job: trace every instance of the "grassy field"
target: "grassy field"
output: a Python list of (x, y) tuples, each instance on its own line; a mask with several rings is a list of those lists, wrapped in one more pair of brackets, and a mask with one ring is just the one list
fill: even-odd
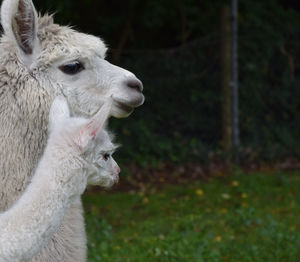
[(300, 262), (300, 172), (284, 173), (278, 172), (273, 174), (264, 174), (260, 173), (250, 174), (241, 173), (225, 178), (214, 178), (204, 182), (192, 183), (188, 186), (166, 186), (163, 190), (157, 191), (153, 189), (147, 193), (143, 192), (86, 194), (84, 197), (89, 245), (89, 261), (134, 262), (189, 262), (232, 261), (241, 262), (245, 261), (254, 262), (258, 261), (269, 262)]

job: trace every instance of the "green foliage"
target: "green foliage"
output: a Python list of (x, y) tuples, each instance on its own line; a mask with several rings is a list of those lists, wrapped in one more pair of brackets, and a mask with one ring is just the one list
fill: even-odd
[[(145, 86), (146, 102), (142, 108), (137, 110), (132, 117), (126, 120), (126, 128), (131, 130), (132, 138), (120, 138), (124, 143), (124, 149), (121, 159), (126, 155), (132, 154), (130, 159), (138, 159), (138, 163), (153, 163), (161, 161), (171, 161), (175, 162), (190, 161), (205, 161), (209, 152), (218, 150), (221, 146), (222, 131), (221, 110), (222, 95), (220, 85), (220, 47), (222, 35), (213, 32), (219, 32), (220, 8), (224, 2), (218, 1), (201, 8), (201, 14), (206, 12), (206, 21), (201, 24), (208, 27), (210, 31), (202, 32), (203, 28), (198, 27), (200, 35), (206, 36), (177, 48), (153, 51), (144, 51), (128, 52), (122, 57), (120, 64), (136, 73), (143, 81)], [(244, 0), (240, 2), (239, 24), (240, 36), (239, 40), (240, 86), (240, 119), (242, 160), (248, 161), (250, 151), (252, 160), (261, 161), (274, 161), (289, 157), (299, 157), (300, 153), (300, 109), (299, 104), (300, 90), (299, 86), (300, 74), (300, 67), (296, 59), (300, 54), (300, 45), (298, 40), (300, 36), (300, 14), (293, 10), (282, 8), (280, 1), (252, 1)], [(119, 121), (114, 124), (118, 134), (122, 125)], [(136, 125), (142, 118), (144, 133)], [(135, 143), (134, 150), (130, 146)], [(148, 146), (147, 151), (143, 150)]]
[[(91, 0), (84, 2), (76, 0), (63, 0), (45, 1), (33, 0), (39, 9), (57, 11), (56, 20), (62, 23), (76, 25), (80, 30), (102, 36), (112, 48), (112, 54), (116, 52), (115, 47), (120, 48), (121, 54), (120, 59), (114, 62), (132, 71), (143, 81), (145, 87), (146, 103), (127, 119), (113, 121), (112, 126), (123, 146), (116, 158), (124, 163), (133, 162), (143, 165), (155, 165), (161, 162), (207, 161), (209, 153), (219, 151), (222, 147), (222, 133), (221, 106), (222, 100), (221, 87), (220, 48), (222, 36), (219, 32), (220, 28), (220, 8), (230, 1), (162, 0), (143, 1), (131, 0), (119, 1)], [(296, 10), (283, 8), (283, 1), (277, 0), (254, 1), (248, 0), (239, 0), (239, 7), (240, 122), (242, 150), (242, 159), (247, 161), (248, 158), (261, 161), (279, 160), (286, 157), (300, 157), (300, 119), (299, 96), (300, 65), (297, 60), (300, 55), (300, 14)]]
[[(300, 51), (300, 46), (298, 41), (293, 41), (300, 36), (299, 26), (296, 22), (300, 15), (296, 12), (292, 10), (285, 10), (280, 7), (280, 1), (267, 1), (252, 3), (250, 9), (247, 1), (242, 1), (241, 13), (243, 14), (241, 18), (241, 37), (240, 41), (241, 83), (240, 87), (241, 97), (241, 120), (246, 122), (246, 124), (241, 123), (242, 133), (242, 139), (245, 144), (251, 145), (273, 151), (273, 155), (277, 154), (281, 157), (288, 152), (295, 155), (299, 154), (298, 146), (299, 138), (299, 132), (297, 132), (300, 123), (299, 114), (299, 106), (297, 100), (299, 93), (299, 66), (295, 64), (295, 71), (293, 72), (287, 56), (283, 54), (282, 50), (285, 49), (293, 57), (297, 57)], [(273, 157), (271, 152), (266, 153), (267, 156)]]
[(236, 173), (234, 176), (222, 179), (213, 179), (206, 183), (197, 183), (187, 186), (172, 186), (158, 192), (145, 192), (88, 194), (83, 198), (87, 212), (87, 219), (89, 246), (89, 261), (93, 262), (100, 261), (143, 261), (147, 262), (166, 261), (238, 261), (245, 262), (282, 261), (297, 262), (299, 257), (300, 233), (300, 223), (298, 218), (300, 214), (299, 173), (253, 174)]
[[(172, 46), (188, 40), (192, 37), (199, 36), (199, 28), (203, 25), (200, 21), (205, 20), (205, 16), (200, 20), (198, 15), (203, 7), (207, 7), (207, 3), (200, 3), (196, 0), (155, 0), (147, 1), (127, 0), (123, 1), (115, 0), (91, 0), (83, 2), (79, 0), (50, 0), (44, 1), (38, 0), (34, 0), (35, 5), (41, 10), (52, 12), (57, 12), (56, 16), (58, 22), (66, 24), (71, 24), (86, 32), (91, 32), (96, 35), (100, 35), (115, 47), (125, 31), (129, 29), (129, 36), (125, 47), (154, 47), (159, 48), (163, 46)], [(81, 14), (89, 14), (84, 16)]]

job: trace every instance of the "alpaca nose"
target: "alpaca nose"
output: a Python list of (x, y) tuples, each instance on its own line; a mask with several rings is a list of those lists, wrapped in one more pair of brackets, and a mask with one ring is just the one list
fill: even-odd
[(135, 77), (131, 77), (125, 80), (125, 85), (130, 88), (133, 89), (137, 90), (138, 92), (142, 92), (143, 90), (143, 86), (142, 82), (137, 78)]
[(116, 174), (118, 175), (119, 174), (121, 170), (119, 166), (118, 165), (115, 169)]

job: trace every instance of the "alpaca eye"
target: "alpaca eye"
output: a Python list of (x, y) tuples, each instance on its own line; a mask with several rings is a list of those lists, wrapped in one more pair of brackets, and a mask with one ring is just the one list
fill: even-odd
[(107, 154), (103, 154), (103, 158), (106, 162), (110, 157), (110, 154), (106, 153)]
[(66, 74), (70, 75), (74, 75), (80, 72), (85, 69), (83, 65), (79, 62), (77, 61), (66, 65), (60, 66), (59, 69)]

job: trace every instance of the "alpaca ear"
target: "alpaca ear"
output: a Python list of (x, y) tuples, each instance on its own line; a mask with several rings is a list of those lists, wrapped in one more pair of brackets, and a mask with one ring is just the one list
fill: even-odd
[(39, 51), (39, 43), (37, 35), (38, 23), (37, 13), (33, 4), (31, 0), (4, 0), (1, 7), (1, 23), (3, 27), (5, 34), (15, 42), (20, 55), (20, 59), (26, 66), (30, 67), (30, 66), (38, 55)]
[(49, 114), (49, 128), (50, 132), (54, 130), (56, 126), (60, 125), (66, 119), (70, 117), (70, 113), (68, 105), (66, 99), (62, 96), (57, 96), (54, 100), (51, 106)]
[(79, 138), (79, 142), (80, 146), (84, 148), (85, 147), (95, 138), (104, 127), (106, 122), (109, 118), (112, 105), (112, 100), (113, 99), (109, 98), (100, 109), (96, 114), (96, 115), (91, 118), (80, 130)]

